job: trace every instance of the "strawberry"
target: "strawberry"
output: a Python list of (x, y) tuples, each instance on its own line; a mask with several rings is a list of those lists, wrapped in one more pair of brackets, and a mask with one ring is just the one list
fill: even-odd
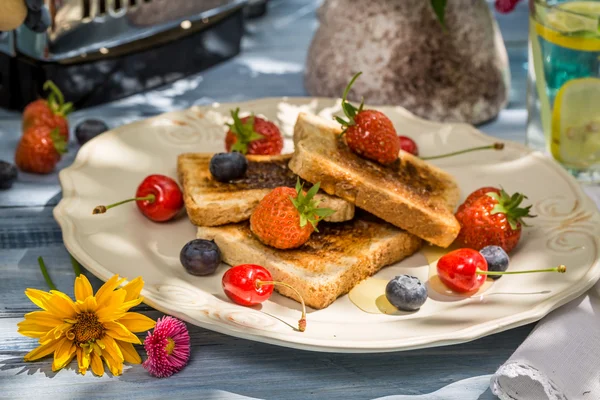
[(231, 115), (234, 123), (229, 125), (229, 130), (226, 135), (225, 144), (227, 152), (233, 151), (237, 151), (244, 154), (267, 155), (275, 155), (280, 154), (283, 148), (283, 138), (279, 129), (275, 124), (262, 118), (253, 115), (239, 119), (239, 108), (235, 110), (231, 110)]
[(374, 110), (363, 110), (364, 103), (361, 103), (358, 109), (346, 101), (346, 99), (351, 86), (361, 73), (359, 71), (352, 79), (349, 83), (344, 92), (342, 100), (342, 108), (348, 120), (336, 117), (337, 121), (344, 126), (344, 130), (341, 134), (345, 134), (346, 142), (349, 148), (356, 153), (364, 157), (378, 162), (382, 164), (388, 164), (397, 160), (399, 156), (400, 146), (400, 141), (391, 120), (381, 112)]
[(52, 129), (57, 128), (64, 139), (68, 141), (69, 135), (69, 126), (66, 117), (68, 113), (72, 111), (73, 107), (72, 103), (65, 103), (63, 94), (54, 83), (48, 81), (43, 85), (44, 90), (50, 90), (50, 94), (47, 99), (39, 99), (26, 106), (23, 112), (22, 122), (23, 126), (23, 133), (32, 127), (45, 125)]
[(314, 230), (318, 232), (317, 225), (318, 221), (334, 213), (332, 209), (318, 208), (318, 202), (313, 199), (320, 186), (319, 182), (305, 193), (298, 179), (296, 188), (280, 187), (276, 188), (261, 200), (253, 212), (250, 219), (250, 227), (252, 231), (264, 244), (280, 249), (289, 249), (298, 247), (307, 242)]
[(497, 188), (493, 187), (483, 187), (478, 189), (471, 193), (459, 207), (457, 212), (458, 212), (471, 205), (474, 201), (488, 193), (495, 193), (500, 194), (501, 190)]
[(529, 214), (531, 206), (519, 207), (522, 201), (527, 197), (517, 192), (510, 197), (502, 188), (497, 193), (495, 188), (482, 188), (472, 194), (456, 213), (456, 217), (462, 227), (457, 238), (458, 243), (464, 247), (480, 250), (486, 246), (493, 245), (501, 247), (508, 253), (516, 247), (521, 236), (522, 226), (527, 226), (522, 219), (536, 217)]
[(16, 150), (15, 159), (16, 164), (22, 171), (42, 174), (46, 174), (52, 172), (63, 154), (67, 152), (67, 143), (58, 128), (51, 128), (47, 126), (35, 126), (30, 128), (25, 132), (18, 145)]

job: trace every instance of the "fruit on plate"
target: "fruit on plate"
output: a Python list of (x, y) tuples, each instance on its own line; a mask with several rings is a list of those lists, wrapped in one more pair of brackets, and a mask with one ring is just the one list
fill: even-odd
[(236, 152), (229, 153), (219, 153), (214, 155), (210, 160), (209, 169), (213, 177), (220, 182), (228, 182), (235, 179), (238, 179), (244, 176), (248, 167), (248, 162), (246, 158), (242, 153)]
[(0, 161), (0, 190), (5, 190), (11, 188), (13, 184), (17, 179), (18, 173), (16, 166), (10, 163), (4, 161)]
[(27, 8), (23, 0), (2, 0), (0, 3), (0, 15), (3, 15), (0, 19), (0, 31), (10, 31), (15, 29), (19, 27), (24, 21), (26, 17), (27, 13)]
[(486, 280), (486, 276), (497, 275), (517, 274), (541, 272), (553, 272), (566, 273), (566, 268), (563, 264), (555, 268), (523, 271), (508, 271), (504, 272), (494, 271), (489, 271), (487, 262), (485, 258), (480, 252), (467, 248), (461, 248), (448, 253), (443, 256), (438, 260), (437, 267), (437, 272), (440, 279), (449, 289), (459, 293), (465, 293), (472, 292), (480, 288)]
[(400, 149), (411, 154), (415, 156), (419, 155), (418, 147), (414, 140), (407, 136), (399, 135), (398, 138), (400, 142)]
[(80, 122), (75, 128), (75, 135), (77, 140), (80, 145), (84, 144), (93, 138), (106, 131), (109, 130), (108, 126), (102, 120), (94, 119), (87, 119)]
[(304, 300), (298, 291), (290, 285), (282, 282), (273, 281), (272, 277), (269, 271), (261, 266), (253, 264), (244, 264), (235, 266), (226, 271), (222, 278), (222, 286), (224, 291), (228, 298), (239, 305), (248, 306), (253, 306), (261, 303), (267, 300), (273, 294), (273, 285), (279, 285), (289, 288), (295, 292), (302, 305), (302, 315), (298, 325), (298, 330), (304, 333), (306, 326), (306, 313)]
[(239, 116), (239, 108), (230, 111), (233, 119), (233, 123), (228, 125), (229, 129), (226, 135), (225, 144), (227, 152), (236, 151), (244, 154), (261, 155), (275, 155), (280, 154), (283, 148), (283, 138), (279, 129), (275, 124), (260, 117), (252, 115), (241, 118)]
[[(494, 271), (503, 272), (507, 270), (509, 265), (509, 257), (505, 251), (501, 247), (497, 246), (487, 246), (480, 250), (481, 255), (485, 258), (488, 266), (488, 271)], [(491, 275), (488, 277), (494, 280), (499, 279), (502, 275)]]
[(318, 208), (318, 202), (313, 199), (320, 186), (318, 182), (308, 192), (304, 193), (303, 186), (298, 179), (295, 189), (286, 187), (277, 187), (262, 199), (254, 210), (250, 218), (250, 229), (262, 243), (280, 249), (290, 249), (299, 247), (308, 241), (311, 234), (317, 229), (317, 225), (320, 220), (334, 214), (333, 210), (326, 208)]
[(65, 103), (64, 96), (58, 87), (52, 81), (46, 81), (43, 86), (44, 90), (51, 91), (47, 99), (39, 99), (34, 101), (26, 106), (23, 112), (22, 119), (23, 131), (25, 132), (32, 127), (41, 126), (46, 126), (52, 129), (58, 128), (61, 135), (68, 143), (69, 135), (69, 128), (68, 121), (66, 117), (73, 109), (72, 103)]
[(180, 261), (181, 263), (188, 273), (197, 276), (204, 276), (213, 274), (221, 262), (221, 253), (219, 248), (213, 240), (195, 239), (186, 244), (182, 249), (180, 253)]
[(386, 286), (385, 293), (387, 299), (392, 305), (400, 310), (409, 311), (416, 311), (424, 304), (428, 296), (426, 287), (417, 277), (406, 275), (399, 275), (390, 280)]
[(355, 74), (345, 89), (343, 94), (341, 108), (348, 119), (346, 120), (336, 116), (336, 119), (344, 128), (343, 132), (348, 146), (352, 151), (364, 157), (378, 162), (382, 164), (390, 164), (398, 159), (400, 147), (400, 141), (392, 122), (386, 115), (379, 111), (363, 109), (364, 103), (360, 104), (359, 108), (355, 107), (346, 100), (348, 94), (353, 84), (362, 72)]
[(181, 210), (183, 206), (183, 196), (178, 184), (171, 178), (163, 175), (155, 174), (145, 178), (138, 187), (136, 193), (135, 197), (105, 206), (101, 205), (94, 208), (93, 214), (100, 214), (105, 213), (108, 209), (130, 202), (135, 201), (138, 208), (144, 216), (155, 222), (164, 222), (173, 219)]
[(460, 207), (455, 216), (462, 227), (456, 241), (462, 246), (478, 250), (488, 246), (493, 245), (500, 246), (505, 252), (510, 253), (517, 245), (521, 236), (522, 226), (527, 226), (522, 219), (535, 217), (529, 213), (532, 206), (520, 207), (521, 203), (527, 197), (517, 192), (511, 196), (502, 189), (497, 189), (485, 193), (481, 190), (475, 191), (482, 195), (469, 199), (470, 203)]
[(52, 128), (46, 125), (40, 125), (28, 128), (18, 143), (15, 155), (15, 163), (21, 171), (42, 174), (47, 174), (53, 171), (56, 165), (60, 161), (62, 154), (67, 153), (67, 142), (59, 132), (59, 128)]

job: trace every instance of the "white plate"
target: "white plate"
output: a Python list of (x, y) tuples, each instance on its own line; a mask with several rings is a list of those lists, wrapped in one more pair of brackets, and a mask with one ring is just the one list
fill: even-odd
[[(224, 151), (223, 120), (234, 107), (264, 115), (281, 125), (288, 137), (299, 108), (328, 115), (339, 110), (335, 99), (284, 98), (200, 107), (166, 114), (120, 127), (97, 137), (81, 148), (74, 163), (59, 174), (64, 196), (53, 213), (61, 226), (66, 247), (92, 273), (104, 281), (116, 273), (130, 279), (141, 275), (146, 283), (142, 293), (147, 304), (196, 325), (238, 337), (290, 347), (320, 351), (353, 352), (382, 352), (452, 344), (471, 340), (538, 320), (552, 310), (585, 292), (600, 278), (599, 248), (600, 218), (595, 206), (583, 193), (576, 182), (556, 163), (516, 143), (507, 143), (504, 151), (481, 151), (434, 162), (457, 177), (463, 198), (478, 187), (502, 185), (509, 192), (519, 191), (527, 194), (537, 217), (531, 221), (533, 227), (525, 228), (520, 244), (512, 256), (511, 270), (548, 267), (563, 264), (568, 266), (567, 274), (534, 274), (505, 277), (499, 280), (483, 295), (459, 299), (434, 296), (417, 313), (399, 316), (364, 313), (344, 296), (326, 309), (309, 313), (306, 333), (299, 333), (290, 328), (299, 318), (299, 304), (276, 294), (259, 308), (248, 308), (232, 304), (222, 293), (219, 279), (228, 266), (222, 265), (214, 276), (201, 278), (188, 275), (179, 263), (179, 253), (184, 244), (195, 237), (195, 229), (185, 217), (171, 223), (156, 224), (143, 217), (132, 203), (111, 210), (105, 215), (91, 215), (93, 207), (130, 197), (145, 176), (156, 172), (176, 178), (176, 156), (183, 152)], [(432, 123), (418, 118), (398, 107), (377, 107), (390, 117), (399, 133), (413, 137), (424, 156), (496, 142), (469, 125)], [(427, 277), (427, 266), (424, 256), (419, 253), (402, 262), (384, 269), (376, 276), (387, 279), (403, 272)], [(284, 151), (291, 151), (293, 145), (288, 138)]]

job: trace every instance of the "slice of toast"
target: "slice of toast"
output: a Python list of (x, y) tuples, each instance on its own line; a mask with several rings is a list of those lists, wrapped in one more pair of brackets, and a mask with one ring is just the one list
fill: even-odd
[(449, 246), (459, 233), (460, 227), (452, 212), (459, 199), (459, 188), (452, 176), (438, 168), (401, 150), (400, 159), (390, 166), (384, 166), (361, 157), (352, 152), (345, 143), (338, 124), (311, 114), (300, 113), (295, 126), (294, 135), (295, 151), (289, 165), (290, 169), (302, 178), (310, 182), (321, 182), (321, 190), (344, 199), (392, 224), (436, 245), (443, 247)]
[[(215, 226), (239, 222), (249, 219), (254, 209), (262, 199), (273, 189), (279, 186), (295, 187), (297, 177), (287, 166), (292, 155), (264, 156), (247, 156), (249, 164), (245, 177), (228, 183), (221, 183), (212, 178), (209, 168), (210, 160), (213, 154), (193, 153), (186, 153), (178, 156), (178, 175), (183, 188), (185, 205), (189, 217), (192, 223), (199, 226)], [(321, 191), (314, 198), (320, 202), (320, 207), (334, 209), (335, 213), (325, 219), (325, 221), (340, 222), (352, 219), (354, 215), (354, 205), (337, 197), (330, 196)], [(305, 184), (306, 189), (310, 188), (311, 184)]]
[[(417, 237), (363, 212), (351, 221), (336, 224), (323, 222), (319, 224), (319, 231), (312, 234), (308, 242), (299, 248), (290, 250), (280, 250), (264, 245), (251, 233), (248, 222), (220, 227), (198, 227), (197, 238), (214, 240), (221, 250), (224, 262), (233, 266), (247, 263), (260, 265), (269, 270), (274, 280), (286, 283), (298, 290), (307, 305), (315, 309), (326, 308), (340, 296), (347, 293), (362, 280), (374, 274), (383, 267), (399, 261), (411, 255), (420, 248), (422, 241)], [(275, 290), (283, 295), (298, 301), (293, 291), (284, 287), (275, 286)]]

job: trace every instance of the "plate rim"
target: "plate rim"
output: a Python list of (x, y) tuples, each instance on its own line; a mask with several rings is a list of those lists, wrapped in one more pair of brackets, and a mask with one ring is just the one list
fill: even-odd
[[(321, 352), (352, 353), (381, 353), (435, 347), (463, 343), (528, 324), (539, 320), (555, 309), (571, 301), (587, 291), (600, 279), (600, 256), (597, 251), (596, 257), (584, 277), (566, 291), (561, 291), (562, 298), (552, 301), (554, 296), (526, 311), (447, 333), (426, 336), (427, 340), (417, 338), (394, 340), (381, 340), (367, 342), (333, 341), (320, 338), (302, 338), (296, 335), (288, 335), (284, 338), (271, 335), (281, 336), (279, 332), (270, 332), (249, 328), (243, 331), (229, 325), (216, 323), (207, 318), (199, 320), (185, 313), (174, 310), (153, 296), (145, 287), (142, 292), (144, 303), (161, 312), (174, 316), (194, 325), (231, 336), (291, 348)], [(69, 253), (85, 266), (85, 268), (99, 279), (105, 281), (114, 274), (90, 257), (83, 249), (76, 236), (73, 222), (66, 211), (73, 202), (77, 201), (77, 191), (68, 174), (85, 166), (93, 143), (99, 138), (94, 138), (80, 148), (73, 163), (59, 172), (59, 181), (62, 191), (62, 198), (53, 210), (53, 215), (62, 230), (63, 242)], [(597, 218), (600, 214), (595, 204), (570, 174), (555, 161), (521, 143), (508, 140), (501, 140), (506, 145), (519, 150), (523, 156), (533, 156), (563, 177), (575, 194), (582, 199), (586, 208), (592, 207)], [(426, 120), (401, 107), (393, 105), (379, 105), (372, 108), (393, 108), (405, 117), (415, 120), (419, 123), (436, 127), (447, 125), (459, 126), (472, 135), (491, 143), (500, 140), (484, 133), (472, 125), (465, 123), (446, 123)], [(339, 99), (334, 98), (301, 96), (297, 97), (284, 96), (253, 99), (238, 102), (216, 103), (222, 106), (230, 104), (271, 103), (285, 102), (292, 99), (298, 103), (323, 102), (334, 102)], [(208, 108), (211, 104), (163, 113), (120, 126), (103, 133), (103, 137), (118, 135), (121, 130), (149, 123), (153, 121), (190, 110)]]

